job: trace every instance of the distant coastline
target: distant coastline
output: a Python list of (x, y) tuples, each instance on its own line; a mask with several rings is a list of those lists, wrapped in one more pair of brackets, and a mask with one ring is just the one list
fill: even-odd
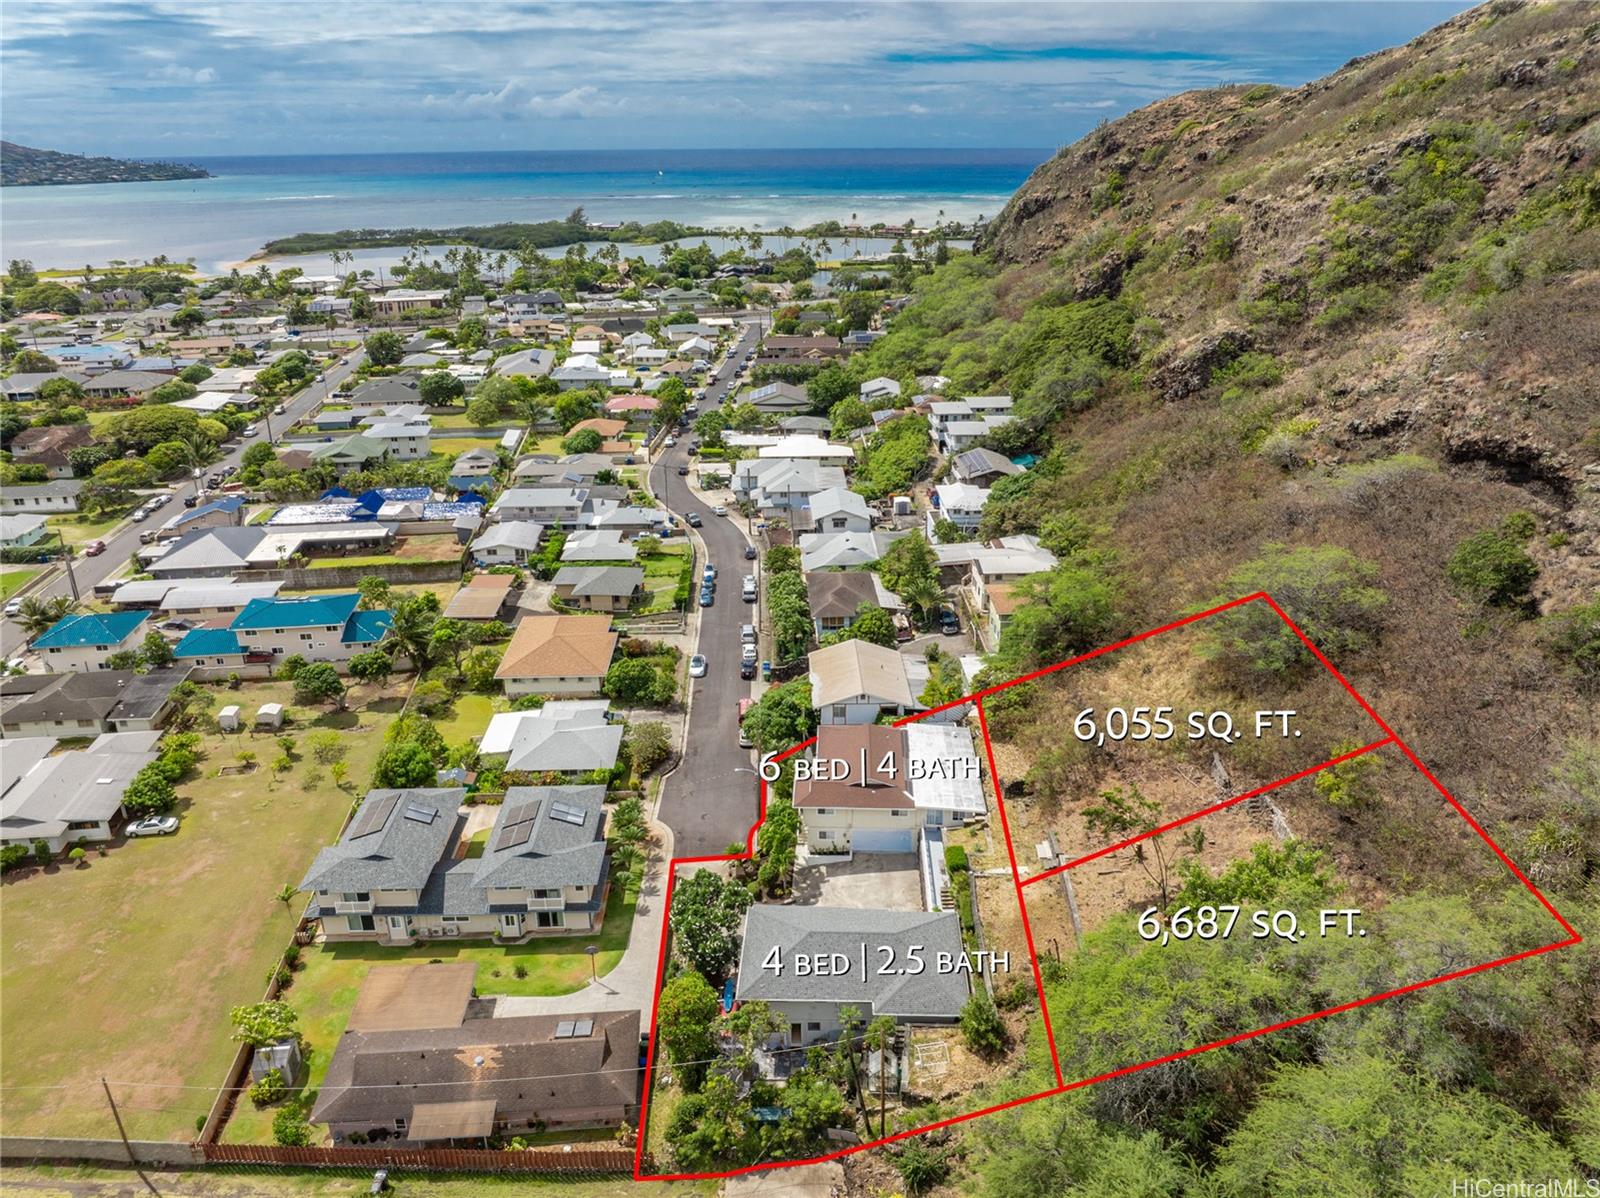
[(143, 161), (79, 155), (25, 146), (0, 140), (0, 187), (37, 187), (87, 185), (113, 183), (158, 182), (212, 177), (209, 171), (196, 165), (156, 161)]

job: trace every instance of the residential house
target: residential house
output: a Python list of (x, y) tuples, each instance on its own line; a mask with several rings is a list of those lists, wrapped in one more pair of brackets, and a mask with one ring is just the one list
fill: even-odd
[(481, 567), (499, 565), (523, 565), (536, 554), (544, 533), (543, 525), (523, 520), (502, 520), (489, 526), (472, 542), (471, 551), (474, 563)]
[(366, 468), (371, 463), (383, 460), (392, 444), (364, 434), (357, 433), (331, 442), (319, 445), (311, 451), (314, 462), (327, 462), (340, 471)]
[(919, 698), (928, 684), (929, 670), (925, 659), (858, 639), (851, 639), (816, 650), (807, 655), (812, 704), (821, 724), (872, 724), (883, 716), (902, 716), (925, 710)]
[(78, 494), (84, 483), (78, 479), (54, 479), (46, 483), (9, 486), (0, 491), (0, 511), (15, 513), (35, 513), (76, 512), (78, 508)]
[(626, 725), (609, 720), (610, 703), (606, 700), (551, 700), (538, 710), (495, 713), (479, 744), (480, 760), (502, 763), (508, 771), (536, 773), (585, 774), (601, 770), (610, 771), (616, 764)]
[(933, 505), (927, 513), (927, 530), (930, 541), (935, 540), (934, 527), (941, 520), (950, 520), (966, 535), (975, 534), (980, 524), (989, 493), (986, 489), (963, 483), (940, 484), (933, 489), (934, 497)]
[(637, 550), (634, 544), (625, 540), (623, 529), (585, 529), (574, 532), (567, 537), (560, 557), (563, 562), (629, 563), (636, 560)]
[(803, 843), (816, 853), (914, 853), (922, 827), (948, 827), (985, 816), (987, 809), (979, 761), (970, 730), (958, 724), (919, 721), (899, 727), (856, 723), (821, 724), (812, 754), (817, 761), (842, 761), (846, 764), (820, 779), (797, 774), (792, 801), (801, 818)]
[(696, 338), (713, 341), (718, 337), (719, 331), (717, 327), (704, 322), (687, 322), (668, 325), (662, 330), (668, 341), (675, 345), (680, 345)]
[[(782, 1047), (799, 1048), (835, 1040), (842, 1034), (845, 1008), (854, 1009), (858, 1028), (884, 1015), (903, 1025), (947, 1025), (956, 1023), (970, 995), (969, 974), (961, 970), (940, 970), (931, 964), (941, 959), (964, 960), (959, 918), (952, 912), (899, 911), (886, 909), (754, 904), (745, 912), (735, 993), (736, 1002), (764, 1001), (783, 1021), (786, 1029), (776, 1037)], [(903, 966), (892, 971), (871, 967), (863, 978), (858, 971), (814, 972), (801, 976), (789, 968), (780, 973), (762, 965), (771, 960), (829, 960), (837, 953), (846, 961), (859, 961), (863, 945), (870, 945), (879, 962), (887, 949), (896, 962), (924, 961), (924, 967), (914, 972)]]
[(315, 895), (311, 916), (319, 921), (328, 941), (362, 940), (393, 944), (440, 938), (494, 937), (514, 941), (537, 935), (590, 932), (601, 926), (608, 886), (603, 785), (509, 787), (479, 857), (456, 854), (465, 821), (458, 812), (465, 793), (461, 787), (370, 791), (336, 844), (320, 850), (298, 887)]
[(1055, 555), (1041, 547), (1037, 537), (1030, 534), (1016, 534), (984, 542), (974, 541), (935, 545), (934, 550), (939, 564), (941, 584), (949, 586), (964, 582), (970, 584), (977, 565), (978, 588), (992, 581), (1007, 581), (1052, 569), (1057, 561)]
[(660, 401), (648, 395), (632, 394), (625, 394), (608, 398), (603, 407), (608, 416), (625, 420), (631, 424), (648, 424), (654, 417), (660, 406)]
[(595, 386), (610, 387), (612, 379), (612, 371), (591, 361), (578, 363), (570, 359), (550, 372), (550, 376), (562, 391), (573, 390)]
[(473, 448), (462, 453), (455, 459), (450, 472), (452, 478), (490, 478), (499, 463), (498, 455), (489, 450), (481, 448)]
[(202, 627), (188, 630), (173, 648), (174, 657), (181, 664), (206, 670), (241, 670), (248, 665), (268, 665), (271, 661), (264, 657), (259, 660), (249, 658), (243, 645), (236, 634), (226, 627)]
[(637, 351), (638, 349), (654, 347), (656, 343), (655, 338), (647, 332), (639, 331), (624, 335), (620, 341), (620, 347), (627, 351)]
[[(275, 599), (283, 585), (281, 581), (251, 582), (229, 579), (225, 581), (184, 583), (157, 582), (153, 585), (165, 588), (164, 595), (153, 605), (165, 618), (207, 622), (226, 618), (230, 620), (256, 599)], [(119, 588), (113, 602), (123, 591)]]
[(259, 525), (222, 525), (182, 531), (176, 540), (139, 552), (147, 571), (157, 579), (168, 580), (183, 578), (227, 578), (250, 568), (250, 554), (257, 549), (266, 536), (266, 529)]
[(519, 293), (503, 296), (497, 301), (508, 317), (517, 320), (530, 317), (564, 313), (565, 305), (559, 293), (551, 289), (544, 289), (533, 293)]
[(831, 429), (831, 423), (826, 417), (805, 415), (792, 415), (779, 420), (779, 427), (782, 432), (793, 434), (797, 433), (802, 434), (825, 435)]
[(818, 492), (811, 497), (809, 511), (812, 529), (816, 532), (841, 533), (868, 533), (872, 527), (872, 514), (866, 500), (855, 492), (843, 487), (835, 487)]
[(1006, 457), (991, 449), (980, 447), (960, 453), (954, 458), (954, 469), (956, 477), (961, 483), (985, 488), (990, 487), (1001, 478), (1020, 473), (1022, 469)]
[(71, 479), (74, 473), (69, 457), (71, 449), (89, 446), (93, 440), (91, 425), (86, 424), (60, 424), (25, 429), (12, 440), (9, 449), (16, 464), (43, 467), (50, 479)]
[(682, 359), (691, 361), (710, 358), (716, 348), (714, 339), (696, 335), (685, 339), (678, 343), (675, 350), (676, 356)]
[(519, 623), (495, 673), (508, 696), (513, 698), (524, 695), (600, 695), (619, 638), (608, 615), (526, 615)]
[(984, 587), (982, 604), (977, 610), (977, 638), (985, 651), (992, 653), (998, 650), (1004, 630), (1025, 598), (1018, 593), (1016, 583), (1002, 582), (991, 582)]
[(864, 571), (804, 573), (808, 600), (818, 641), (853, 624), (862, 605), (876, 606), (889, 610), (898, 610), (903, 606), (895, 595), (886, 590), (876, 574)]
[(571, 565), (560, 568), (553, 578), (554, 596), (563, 602), (585, 610), (613, 612), (625, 612), (644, 596), (644, 570), (636, 567), (622, 566), (583, 566)]
[(520, 375), (534, 378), (548, 376), (557, 364), (553, 350), (538, 348), (527, 348), (501, 355), (495, 358), (489, 367), (489, 373), (510, 376)]
[(885, 401), (892, 401), (901, 395), (901, 385), (894, 379), (884, 376), (878, 376), (861, 384), (859, 390), (860, 399), (865, 403), (871, 405)]
[(263, 367), (256, 366), (245, 366), (243, 367), (223, 367), (215, 370), (205, 379), (195, 384), (200, 392), (246, 393)]
[(156, 372), (116, 369), (88, 378), (83, 384), (84, 393), (91, 398), (114, 398), (129, 395), (143, 394), (166, 383), (174, 381), (174, 375)]
[(85, 672), (108, 669), (107, 660), (116, 654), (136, 649), (144, 634), (148, 612), (127, 611), (102, 614), (65, 615), (32, 642), (31, 649), (39, 654), (52, 672), (72, 671)]
[(407, 288), (395, 288), (381, 294), (373, 295), (371, 299), (374, 311), (381, 315), (396, 315), (415, 309), (443, 308), (448, 292), (441, 290), (426, 290)]
[(163, 539), (180, 536), (200, 530), (241, 526), (244, 518), (245, 503), (244, 496), (229, 496), (177, 512), (166, 520), (158, 529), (158, 536)]
[(46, 517), (38, 515), (0, 513), (0, 549), (20, 549), (36, 544), (45, 537), (48, 530)]
[(390, 460), (417, 460), (429, 457), (432, 451), (430, 422), (424, 417), (419, 420), (408, 420), (398, 421), (386, 420), (370, 425), (363, 436), (381, 445), (383, 454)]
[(380, 410), (386, 410), (408, 404), (417, 404), (421, 402), (419, 381), (414, 377), (409, 375), (374, 377), (363, 382), (352, 391), (346, 402), (360, 414)]
[(669, 351), (664, 348), (649, 346), (643, 346), (631, 350), (628, 354), (628, 360), (637, 368), (644, 369), (665, 364), (669, 359)]
[[(808, 460), (762, 459), (742, 459), (736, 465), (730, 483), (737, 500), (751, 502), (764, 517), (787, 516), (793, 513), (807, 513), (813, 495), (831, 488), (843, 488), (846, 482), (844, 469)], [(802, 526), (809, 526), (809, 515), (803, 515), (795, 521)]]
[(353, 299), (335, 296), (317, 296), (307, 303), (308, 311), (315, 314), (325, 315), (348, 316), (351, 312), (353, 305)]
[(31, 674), (0, 677), (0, 734), (9, 737), (35, 736), (80, 737), (108, 732), (145, 731), (159, 728), (171, 709), (171, 692), (191, 674), (187, 669), (165, 669), (142, 675), (130, 670)]
[(879, 531), (875, 532), (822, 532), (801, 534), (795, 542), (801, 553), (801, 566), (804, 571), (817, 571), (840, 568), (848, 569), (868, 566), (882, 558), (888, 546), (901, 537), (908, 534), (904, 531)]
[(13, 374), (0, 380), (0, 393), (6, 400), (30, 402), (39, 399), (39, 390), (45, 383), (55, 379), (66, 379), (82, 386), (88, 377), (80, 372), (49, 371), (45, 372), (24, 372)]
[(628, 428), (628, 419), (615, 419), (599, 417), (592, 417), (579, 422), (568, 431), (568, 436), (586, 430), (592, 430), (600, 436), (603, 442), (615, 440), (622, 437)]
[(361, 595), (354, 593), (287, 598), (259, 598), (251, 600), (228, 626), (247, 655), (271, 654), (271, 658), (280, 660), (296, 654), (310, 661), (341, 663), (376, 647), (388, 632), (394, 619), (388, 610), (358, 610)]
[(0, 767), (0, 845), (44, 843), (57, 855), (78, 843), (109, 842), (123, 817), (122, 797), (134, 777), (158, 756), (153, 748), (161, 733), (155, 731), (100, 734), (87, 748), (51, 755), (57, 740), (52, 736), (8, 740)]
[[(765, 413), (802, 413), (809, 410), (810, 402), (805, 388), (785, 381), (774, 381), (755, 388), (743, 397), (744, 401), (750, 403), (759, 411)], [(823, 419), (821, 429), (808, 431), (826, 431), (830, 424)]]
[(560, 529), (576, 528), (584, 523), (584, 509), (589, 493), (588, 487), (514, 487), (505, 490), (489, 509), (490, 516), (502, 522), (525, 521)]
[(450, 1027), (346, 1032), (338, 1041), (309, 1120), (327, 1127), (334, 1144), (392, 1139), (410, 1147), (461, 1145), (480, 1148), (489, 1138), (550, 1129), (615, 1128), (638, 1120), (640, 1012), (628, 1011), (465, 1018)]
[(830, 442), (823, 437), (800, 434), (780, 437), (774, 443), (761, 447), (758, 451), (758, 458), (765, 459), (811, 460), (842, 466), (855, 458), (855, 451), (851, 447)]
[(484, 573), (472, 575), (446, 606), (443, 613), (446, 618), (473, 621), (502, 620), (517, 604), (517, 593), (514, 589), (515, 578), (509, 574)]
[(774, 335), (766, 337), (761, 346), (758, 361), (777, 362), (812, 361), (842, 357), (845, 353), (838, 338), (824, 335)]

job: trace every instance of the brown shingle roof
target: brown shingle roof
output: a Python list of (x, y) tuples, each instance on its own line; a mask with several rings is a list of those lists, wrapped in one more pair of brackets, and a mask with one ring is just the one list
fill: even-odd
[[(848, 767), (847, 777), (822, 781), (804, 780), (795, 783), (793, 797), (794, 807), (855, 808), (888, 809), (914, 807), (914, 802), (906, 786), (903, 771), (908, 760), (904, 730), (877, 724), (845, 725), (821, 726), (814, 751), (818, 759), (842, 759)], [(877, 767), (889, 756), (902, 772), (892, 779), (881, 775)]]
[(610, 616), (539, 615), (524, 617), (518, 626), (496, 672), (496, 678), (564, 678), (602, 676), (607, 671), (619, 637), (612, 629)]
[(872, 574), (862, 571), (842, 572), (815, 572), (804, 575), (810, 611), (815, 618), (853, 617), (862, 604), (877, 605), (878, 599)]
[(513, 577), (506, 574), (479, 574), (473, 576), (466, 585), (452, 597), (443, 614), (450, 618), (474, 620), (488, 620), (497, 618), (509, 598)]

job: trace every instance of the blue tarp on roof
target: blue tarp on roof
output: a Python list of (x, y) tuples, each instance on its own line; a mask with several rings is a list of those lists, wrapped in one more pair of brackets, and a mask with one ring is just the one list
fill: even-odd
[(318, 498), (322, 500), (339, 499), (353, 499), (354, 497), (351, 492), (341, 487), (336, 486), (326, 491)]

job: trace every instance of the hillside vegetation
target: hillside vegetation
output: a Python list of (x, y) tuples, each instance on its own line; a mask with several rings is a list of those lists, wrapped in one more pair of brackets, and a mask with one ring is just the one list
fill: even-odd
[[(946, 395), (1012, 393), (1020, 419), (993, 435), (993, 448), (1040, 461), (992, 491), (982, 535), (1033, 533), (1064, 560), (1028, 594), (985, 671), (996, 681), (1237, 595), (1268, 589), (1583, 933), (1587, 944), (1384, 1004), (979, 1121), (963, 1144), (971, 1191), (981, 1194), (1442, 1194), (1451, 1175), (1526, 1178), (1600, 1170), (1600, 958), (1591, 947), (1600, 905), (1600, 78), (1600, 5), (1492, 3), (1295, 90), (1246, 85), (1177, 95), (1103, 126), (1040, 166), (966, 255), (932, 271), (851, 377), (947, 375)], [(1332, 890), (1382, 910), (1388, 931), (1371, 960), (1338, 965), (1309, 953), (1286, 970), (1242, 949), (1183, 958), (1138, 944), (1130, 915), (1111, 915), (1045, 976), (1070, 1078), (1293, 1015), (1303, 1004), (1440, 972), (1555, 933), (1468, 829), (1441, 832), (1439, 797), (1402, 762), (1333, 774), (1290, 813), (1320, 810)], [(1084, 802), (1110, 777), (1140, 785), (1171, 777), (1173, 760), (1093, 759), (1060, 747), (1078, 697), (1126, 683), (1132, 702), (1262, 703), (1311, 711), (1328, 699), (1327, 678), (1276, 624), (1240, 614), (1195, 631), (1194, 652), (1103, 663), (1006, 692), (987, 705), (1015, 824), (1040, 805)], [(1258, 900), (1307, 902), (1267, 858)], [(1262, 754), (1232, 762), (1240, 786), (1288, 772)], [(1343, 728), (1316, 746), (1330, 756), (1349, 748)], [(1184, 893), (1226, 894), (1202, 875)]]
[(35, 186), (123, 182), (159, 181), (210, 177), (209, 172), (196, 166), (163, 162), (126, 160), (107, 157), (84, 156), (24, 146), (7, 141), (0, 143), (0, 186)]

